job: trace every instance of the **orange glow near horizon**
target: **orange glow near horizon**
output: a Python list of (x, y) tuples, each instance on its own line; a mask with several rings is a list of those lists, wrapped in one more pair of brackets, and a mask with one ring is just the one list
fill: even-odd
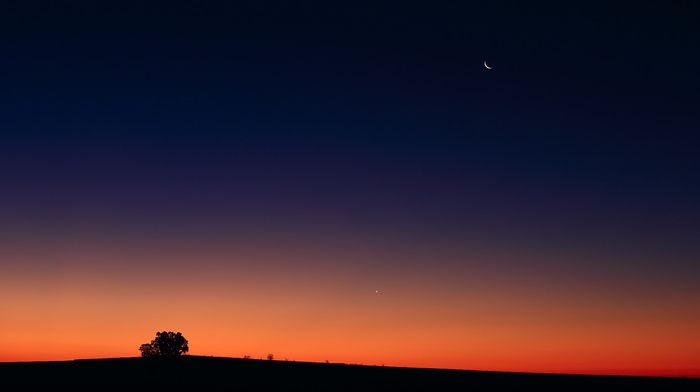
[[(264, 358), (271, 352), (279, 360), (355, 363), (377, 365), (503, 371), (700, 377), (700, 315), (689, 310), (698, 308), (698, 291), (688, 292), (684, 286), (649, 292), (644, 282), (626, 281), (610, 272), (606, 280), (595, 276), (600, 270), (575, 270), (571, 267), (552, 268), (546, 260), (528, 264), (533, 274), (524, 269), (504, 269), (505, 260), (516, 256), (488, 249), (444, 249), (427, 255), (444, 259), (439, 269), (412, 262), (416, 258), (414, 249), (404, 252), (368, 245), (360, 248), (312, 246), (291, 241), (272, 250), (253, 244), (224, 247), (193, 247), (168, 250), (133, 246), (120, 248), (98, 243), (82, 243), (21, 254), (6, 248), (0, 257), (9, 261), (0, 279), (0, 336), (0, 361), (38, 361), (137, 356), (139, 344), (149, 342), (159, 330), (181, 331), (189, 341), (191, 355)], [(56, 258), (60, 267), (44, 268), (38, 260)], [(466, 267), (450, 260), (470, 260)], [(386, 260), (400, 267), (386, 269)]]

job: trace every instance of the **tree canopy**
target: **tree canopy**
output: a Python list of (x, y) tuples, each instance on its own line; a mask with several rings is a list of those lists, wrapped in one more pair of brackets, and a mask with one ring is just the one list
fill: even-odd
[(178, 356), (189, 351), (188, 342), (180, 332), (175, 333), (168, 331), (156, 332), (156, 338), (149, 343), (142, 344), (139, 349), (142, 357), (171, 357)]

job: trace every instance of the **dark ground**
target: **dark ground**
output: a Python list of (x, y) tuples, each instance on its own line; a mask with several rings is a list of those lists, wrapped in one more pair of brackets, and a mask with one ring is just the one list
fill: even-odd
[(496, 372), (386, 367), (226, 358), (186, 356), (169, 360), (158, 360), (138, 358), (99, 359), (53, 362), (0, 363), (0, 391), (25, 390), (93, 390), (97, 391), (208, 390), (280, 391), (403, 391), (498, 390), (509, 391), (530, 389), (540, 391), (700, 391), (700, 378), (679, 378), (569, 375)]

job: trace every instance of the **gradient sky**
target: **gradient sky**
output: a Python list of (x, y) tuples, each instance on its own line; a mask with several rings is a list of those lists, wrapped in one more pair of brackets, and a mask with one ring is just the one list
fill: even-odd
[(62, 6), (7, 2), (0, 4), (0, 362), (132, 356), (160, 330), (180, 331), (190, 342), (191, 354), (259, 358), (273, 352), (276, 359), (509, 371), (700, 376), (700, 117), (697, 7), (648, 1), (599, 6), (583, 2), (461, 4), (457, 2), (318, 3), (303, 1), (288, 6), (279, 2), (174, 2), (163, 8), (126, 3), (72, 2)]

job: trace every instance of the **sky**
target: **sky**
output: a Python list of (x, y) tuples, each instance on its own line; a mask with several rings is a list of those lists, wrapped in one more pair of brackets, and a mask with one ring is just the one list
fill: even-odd
[(684, 376), (700, 376), (700, 119), (697, 7), (690, 2), (400, 2), (171, 2), (166, 5), (75, 1), (50, 4), (11, 1), (0, 3), (0, 361), (36, 361), (139, 356), (138, 348), (163, 330), (180, 332), (189, 340), (190, 354), (311, 361), (501, 371)]

